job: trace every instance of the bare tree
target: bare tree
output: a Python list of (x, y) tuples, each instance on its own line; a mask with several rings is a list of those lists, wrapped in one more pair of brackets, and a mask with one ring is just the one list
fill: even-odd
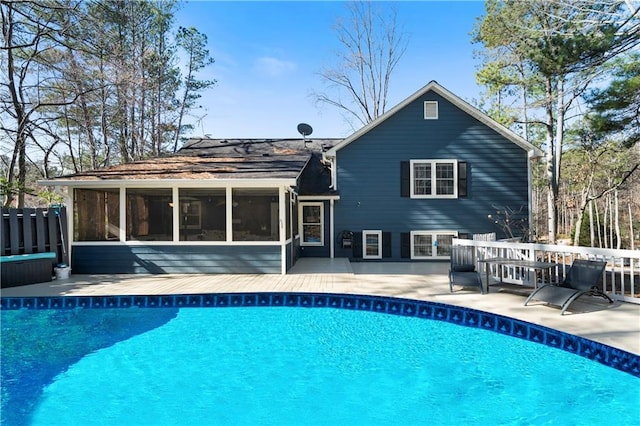
[(354, 123), (365, 125), (374, 120), (385, 112), (387, 105), (387, 99), (390, 77), (406, 49), (406, 37), (397, 23), (397, 11), (372, 2), (347, 2), (348, 15), (347, 19), (338, 19), (335, 30), (342, 49), (338, 53), (338, 63), (318, 73), (327, 87), (326, 92), (312, 94), (317, 103), (327, 104), (339, 108), (347, 121), (354, 127)]
[(1, 62), (4, 66), (0, 67), (3, 78), (0, 84), (0, 129), (8, 140), (13, 141), (13, 150), (7, 174), (7, 182), (16, 191), (8, 191), (5, 195), (4, 205), (11, 205), (17, 192), (18, 207), (24, 206), (27, 177), (27, 142), (36, 138), (34, 134), (39, 130), (42, 119), (39, 115), (49, 108), (71, 106), (77, 99), (78, 95), (68, 97), (57, 89), (57, 79), (52, 77), (55, 73), (59, 57), (57, 49), (63, 45), (62, 37), (74, 25), (71, 21), (59, 18), (68, 14), (75, 15), (79, 3), (75, 1), (63, 2), (20, 2), (0, 1), (0, 13), (2, 28)]
[[(587, 89), (602, 76), (603, 66), (609, 61), (635, 48), (640, 42), (640, 13), (617, 0), (604, 0), (597, 2), (590, 0), (546, 0), (542, 1), (488, 0), (486, 4), (487, 14), (480, 23), (476, 37), (489, 53), (509, 49), (519, 66), (524, 59), (529, 71), (537, 78), (531, 79), (536, 85), (527, 92), (530, 106), (538, 110), (540, 118), (529, 120), (531, 124), (543, 129), (546, 164), (548, 229), (548, 240), (555, 243), (559, 208), (559, 193), (561, 178), (561, 163), (566, 125), (572, 119), (581, 98)], [(499, 77), (503, 80), (495, 82), (500, 85), (514, 83), (505, 78), (503, 70), (509, 70), (506, 66), (491, 59), (483, 66), (495, 66), (499, 72), (485, 74), (493, 79)]]

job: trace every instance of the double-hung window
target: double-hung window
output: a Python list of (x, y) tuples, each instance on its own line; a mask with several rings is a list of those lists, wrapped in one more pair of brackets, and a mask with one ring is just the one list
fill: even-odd
[(457, 160), (410, 160), (410, 193), (412, 198), (457, 198), (458, 194), (457, 187), (458, 173)]
[(382, 231), (378, 230), (363, 230), (362, 234), (363, 244), (363, 259), (382, 259)]
[(457, 231), (411, 231), (411, 259), (447, 259), (451, 254), (452, 239), (458, 236)]

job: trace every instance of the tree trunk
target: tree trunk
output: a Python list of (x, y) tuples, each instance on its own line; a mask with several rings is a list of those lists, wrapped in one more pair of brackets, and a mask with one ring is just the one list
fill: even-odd
[(594, 201), (590, 201), (589, 204), (589, 212), (590, 240), (590, 247), (594, 247), (595, 241), (594, 223), (593, 218), (593, 207)]
[(633, 221), (632, 208), (631, 203), (629, 203), (628, 206), (629, 223), (630, 239), (630, 250), (635, 250), (635, 244), (634, 240), (635, 238), (633, 225)]
[(615, 231), (617, 240), (616, 243), (616, 247), (619, 251), (621, 248), (622, 241), (620, 229), (619, 214), (619, 206), (618, 193), (617, 188), (614, 192), (614, 207), (615, 217), (614, 221), (615, 225)]
[(599, 213), (598, 206), (596, 202), (594, 206), (594, 207), (596, 218), (596, 224), (598, 239), (598, 246), (599, 248), (603, 248), (603, 243), (601, 223)]
[(609, 207), (609, 241), (609, 248), (613, 248), (614, 246), (614, 233), (615, 235), (614, 226), (614, 217), (615, 213), (613, 210), (613, 201), (611, 196), (609, 195), (608, 199)]
[[(555, 155), (556, 151), (554, 148), (554, 129), (553, 125), (554, 121), (552, 105), (549, 101), (546, 105), (547, 120), (549, 120), (545, 126), (546, 130), (546, 168), (548, 192), (547, 195), (547, 202), (548, 240), (549, 244), (554, 244), (556, 240), (557, 212), (557, 197), (558, 193), (556, 172), (557, 174)], [(551, 78), (545, 79), (545, 89), (548, 97), (553, 98), (553, 91)]]
[(604, 208), (602, 230), (603, 228), (603, 244), (600, 246), (603, 248), (608, 248), (608, 229), (607, 231), (608, 223), (608, 206), (609, 208), (608, 196), (606, 197), (604, 201)]

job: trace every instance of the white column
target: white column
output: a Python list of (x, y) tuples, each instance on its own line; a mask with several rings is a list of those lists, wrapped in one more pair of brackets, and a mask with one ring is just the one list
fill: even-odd
[(67, 195), (65, 198), (66, 207), (67, 211), (67, 235), (63, 238), (66, 238), (67, 246), (68, 250), (67, 254), (68, 258), (68, 266), (71, 266), (71, 254), (73, 245), (74, 227), (74, 198), (75, 192), (73, 187), (69, 187)]
[(127, 227), (126, 218), (126, 187), (121, 186), (119, 192), (119, 199), (120, 203), (119, 210), (120, 225), (119, 232), (119, 239), (122, 243), (126, 241), (126, 225)]
[(334, 214), (334, 201), (332, 198), (330, 201), (330, 254), (330, 258), (333, 259), (335, 255), (334, 250), (335, 252), (335, 246), (334, 241), (335, 235)]
[(173, 242), (179, 242), (180, 222), (180, 211), (181, 209), (179, 199), (179, 192), (178, 187), (172, 187), (172, 206), (173, 206), (172, 210), (173, 232)]
[(287, 270), (286, 249), (286, 231), (285, 226), (289, 226), (286, 224), (285, 195), (285, 187), (281, 186), (279, 190), (279, 239), (281, 246), (281, 274), (285, 275)]
[(232, 239), (233, 226), (232, 221), (232, 201), (233, 203), (232, 194), (232, 187), (226, 187), (226, 241), (231, 243)]

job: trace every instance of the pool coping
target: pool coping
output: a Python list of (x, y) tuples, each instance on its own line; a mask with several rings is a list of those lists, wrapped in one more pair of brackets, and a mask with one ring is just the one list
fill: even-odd
[(388, 296), (337, 293), (297, 292), (230, 292), (224, 293), (174, 294), (162, 295), (121, 295), (4, 297), (0, 298), (0, 310), (32, 309), (36, 310), (55, 309), (59, 310), (78, 309), (175, 308), (291, 307), (347, 309), (367, 311), (442, 321), (468, 327), (487, 330), (556, 348), (597, 362), (640, 378), (640, 356), (624, 350), (549, 327), (502, 315), (463, 306), (451, 305), (439, 302)]

